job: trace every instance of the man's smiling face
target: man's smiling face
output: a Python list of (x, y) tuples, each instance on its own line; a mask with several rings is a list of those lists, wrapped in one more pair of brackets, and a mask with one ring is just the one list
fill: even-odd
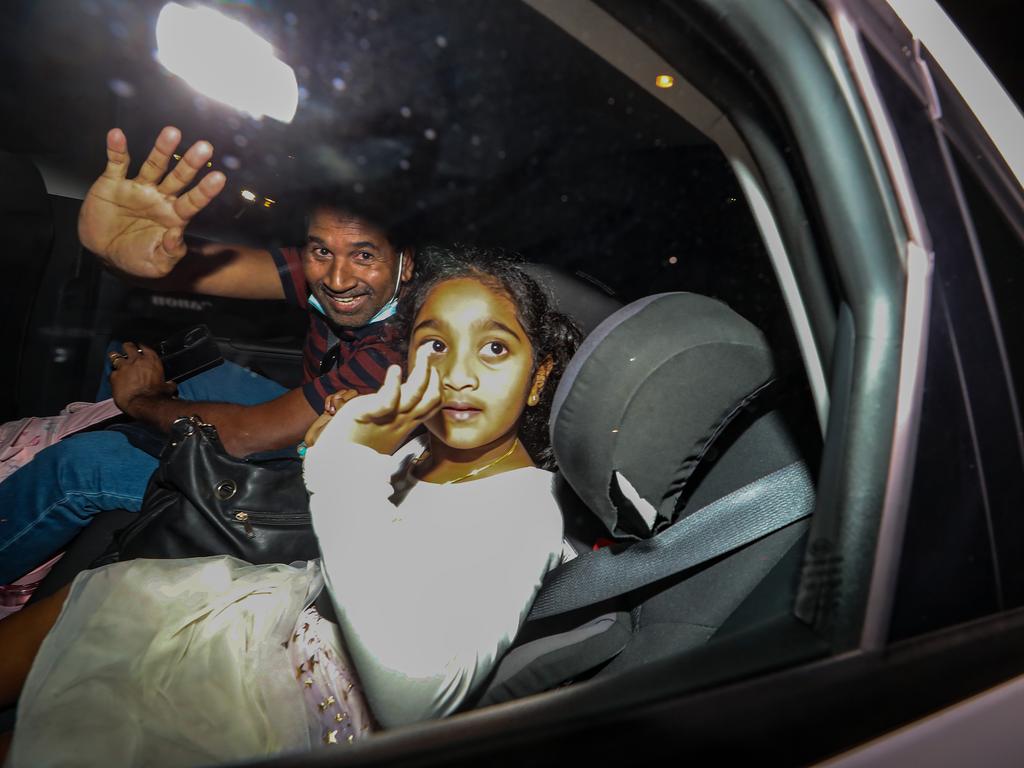
[[(350, 213), (327, 208), (315, 210), (310, 220), (307, 242), (303, 252), (303, 268), (310, 290), (320, 303), (330, 321), (339, 328), (357, 328), (365, 325), (395, 294), (399, 280), (399, 254), (382, 230)], [(401, 260), (401, 283), (411, 279), (413, 268), (412, 255), (406, 252)]]

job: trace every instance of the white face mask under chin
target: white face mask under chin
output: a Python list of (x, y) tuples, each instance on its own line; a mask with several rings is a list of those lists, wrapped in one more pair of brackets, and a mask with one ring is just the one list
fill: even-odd
[[(392, 298), (386, 303), (369, 319), (365, 325), (369, 325), (388, 318), (394, 315), (397, 310), (398, 296), (402, 278), (402, 273), (404, 261), (404, 251), (400, 251), (396, 282)], [(316, 297), (311, 292), (308, 297), (308, 303), (322, 315), (327, 317), (325, 310)]]

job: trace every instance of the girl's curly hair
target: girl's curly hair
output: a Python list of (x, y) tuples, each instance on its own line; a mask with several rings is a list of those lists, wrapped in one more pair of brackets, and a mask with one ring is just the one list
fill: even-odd
[(582, 339), (582, 332), (569, 317), (556, 310), (547, 294), (536, 281), (521, 268), (522, 259), (505, 251), (461, 245), (448, 247), (430, 246), (417, 251), (415, 277), (400, 297), (396, 320), (404, 346), (403, 353), (407, 357), (409, 340), (414, 320), (433, 288), (446, 281), (462, 278), (474, 278), (505, 294), (516, 308), (517, 318), (527, 335), (533, 350), (532, 376), (539, 364), (549, 359), (553, 362), (537, 405), (525, 408), (518, 436), (537, 466), (554, 470), (555, 463), (550, 441), (548, 423), (555, 389), (568, 363)]

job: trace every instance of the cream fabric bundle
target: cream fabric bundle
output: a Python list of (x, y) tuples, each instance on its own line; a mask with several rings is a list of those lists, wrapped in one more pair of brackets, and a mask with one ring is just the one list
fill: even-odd
[(9, 765), (38, 767), (75, 765), (200, 765), (310, 747), (305, 707), (283, 644), (292, 633), (296, 617), (322, 587), (318, 560), (296, 567), (281, 565), (254, 566), (227, 556), (174, 561), (136, 560), (85, 572), (76, 580), (55, 629), (46, 638), (23, 690)]

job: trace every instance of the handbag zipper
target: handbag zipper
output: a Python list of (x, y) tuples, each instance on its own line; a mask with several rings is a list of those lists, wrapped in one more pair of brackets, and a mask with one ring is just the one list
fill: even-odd
[(250, 538), (255, 538), (255, 532), (252, 526), (253, 523), (265, 525), (304, 525), (312, 522), (309, 514), (299, 516), (282, 514), (264, 513), (252, 513), (237, 509), (233, 517), (237, 521), (243, 524), (246, 534)]

